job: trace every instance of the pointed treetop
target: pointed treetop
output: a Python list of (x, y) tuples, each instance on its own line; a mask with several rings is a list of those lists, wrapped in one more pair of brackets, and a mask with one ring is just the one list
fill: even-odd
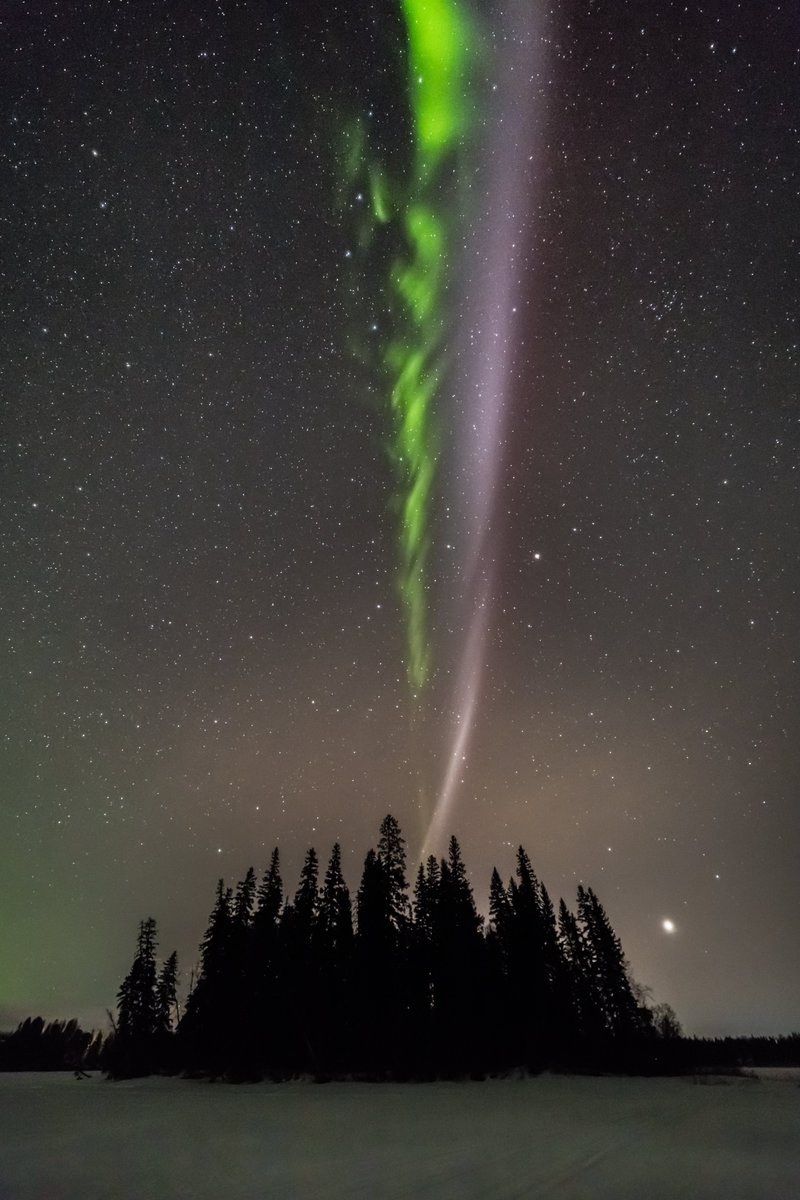
[(252, 866), (248, 868), (245, 878), (239, 883), (236, 892), (233, 915), (237, 924), (248, 925), (251, 919), (256, 890), (256, 883), (255, 872)]
[(270, 864), (264, 875), (258, 890), (258, 903), (257, 910), (259, 921), (266, 921), (272, 924), (276, 923), (283, 901), (283, 888), (280, 870), (280, 859), (279, 850), (276, 846), (272, 853)]

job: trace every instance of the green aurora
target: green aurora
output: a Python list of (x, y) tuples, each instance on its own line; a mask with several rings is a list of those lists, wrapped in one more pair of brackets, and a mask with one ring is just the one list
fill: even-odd
[(397, 515), (399, 562), (398, 584), (407, 630), (406, 674), (413, 696), (419, 696), (430, 678), (432, 662), (429, 610), (428, 560), (431, 542), (431, 515), (439, 447), (435, 402), (442, 379), (445, 313), (454, 222), (453, 184), (458, 182), (456, 165), (470, 126), (469, 74), (477, 46), (472, 24), (459, 0), (400, 0), (406, 33), (411, 152), (405, 178), (397, 181), (368, 146), (363, 124), (358, 124), (347, 133), (346, 173), (349, 181), (367, 176), (370, 200), (359, 239), (362, 249), (369, 245), (380, 227), (394, 225), (401, 248), (391, 261), (386, 286), (391, 334), (381, 353), (391, 416), (391, 431), (388, 448), (395, 475), (393, 505)]

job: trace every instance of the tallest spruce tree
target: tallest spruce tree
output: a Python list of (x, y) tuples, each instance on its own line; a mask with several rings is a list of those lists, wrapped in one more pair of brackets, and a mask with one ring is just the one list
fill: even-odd
[(397, 820), (390, 814), (381, 822), (377, 852), (371, 849), (367, 855), (357, 899), (356, 986), (354, 1001), (357, 1025), (361, 1035), (361, 1053), (363, 1068), (377, 1075), (398, 1071), (409, 1062), (412, 1052), (411, 1044), (409, 951), (411, 923), (407, 889), (405, 844)]

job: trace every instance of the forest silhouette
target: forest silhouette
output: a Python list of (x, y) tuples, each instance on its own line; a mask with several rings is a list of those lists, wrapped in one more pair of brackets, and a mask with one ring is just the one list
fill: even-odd
[(177, 962), (172, 954), (158, 971), (155, 921), (142, 921), (134, 962), (119, 991), (116, 1036), (106, 1055), (109, 1072), (118, 1077), (167, 1069), (241, 1080), (298, 1076), (410, 1079), (477, 1077), (513, 1070), (625, 1061), (639, 1046), (679, 1036), (680, 1028), (669, 1006), (651, 1007), (632, 978), (620, 943), (594, 890), (580, 885), (574, 914), (561, 900), (557, 913), (524, 848), (517, 849), (515, 874), (505, 885), (495, 869), (490, 882), (488, 922), (479, 913), (458, 841), (452, 836), (446, 858), (428, 857), (409, 887), (405, 843), (397, 820), (389, 814), (381, 823), (377, 847), (368, 851), (354, 905), (343, 875), (340, 845), (334, 846), (323, 877), (316, 850), (308, 849), (293, 898), (285, 899), (277, 847), (260, 882), (252, 867), (234, 890), (220, 880), (201, 949), (200, 967), (182, 1014), (177, 1005)]
[(800, 1037), (685, 1039), (670, 1005), (655, 1005), (632, 977), (620, 940), (593, 888), (578, 886), (574, 912), (560, 899), (557, 913), (524, 848), (518, 847), (514, 874), (505, 884), (495, 868), (490, 881), (487, 920), (479, 912), (457, 838), (452, 837), (445, 858), (428, 857), (409, 886), (405, 844), (398, 822), (389, 814), (381, 823), (377, 845), (367, 853), (354, 902), (343, 875), (340, 845), (334, 845), (323, 876), (315, 848), (307, 851), (294, 895), (285, 896), (278, 847), (260, 881), (252, 866), (234, 889), (220, 880), (184, 1008), (180, 1005), (177, 953), (159, 963), (156, 920), (141, 921), (133, 963), (119, 989), (112, 1033), (106, 1037), (82, 1032), (75, 1021), (49, 1023), (31, 1017), (0, 1041), (0, 1069), (104, 1069), (112, 1079), (166, 1073), (241, 1081), (296, 1078), (388, 1080), (477, 1079), (519, 1071), (606, 1071), (661, 1074), (746, 1066), (800, 1064)]

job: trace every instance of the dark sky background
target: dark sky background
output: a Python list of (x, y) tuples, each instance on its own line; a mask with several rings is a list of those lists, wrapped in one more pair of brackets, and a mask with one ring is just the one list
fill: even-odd
[[(465, 411), (456, 382), (437, 397), (443, 437), (430, 561), (434, 677), (416, 720), (406, 681), (385, 399), (351, 351), (353, 330), (383, 286), (379, 272), (356, 283), (347, 253), (356, 197), (339, 206), (338, 138), (345, 115), (371, 105), (383, 154), (401, 157), (408, 124), (402, 26), (394, 3), (8, 1), (1, 14), (0, 305), (2, 312), (2, 868), (0, 872), (0, 1028), (34, 1012), (100, 1023), (132, 958), (138, 920), (155, 915), (165, 955), (176, 946), (188, 977), (220, 874), (233, 883), (279, 844), (290, 893), (309, 844), (325, 858), (339, 838), (351, 889), (387, 810), (400, 818), (413, 860), (450, 751), (453, 687), (465, 632), (446, 512), (466, 487), (454, 453)], [(520, 842), (555, 898), (590, 882), (607, 908), (638, 979), (674, 1006), (689, 1033), (778, 1033), (800, 1028), (798, 600), (798, 144), (800, 20), (795, 4), (566, 2), (541, 7), (531, 0), (533, 54), (526, 113), (497, 131), (481, 99), (504, 74), (503, 5), (479, 8), (490, 48), (474, 107), (475, 192), (502, 139), (526, 165), (516, 281), (520, 311), (492, 535), (496, 569), (482, 687), (451, 819), (483, 905), (493, 864), (507, 877)], [(495, 212), (490, 195), (477, 195), (456, 241), (477, 246)], [(448, 331), (455, 348), (478, 301), (452, 287)]]

